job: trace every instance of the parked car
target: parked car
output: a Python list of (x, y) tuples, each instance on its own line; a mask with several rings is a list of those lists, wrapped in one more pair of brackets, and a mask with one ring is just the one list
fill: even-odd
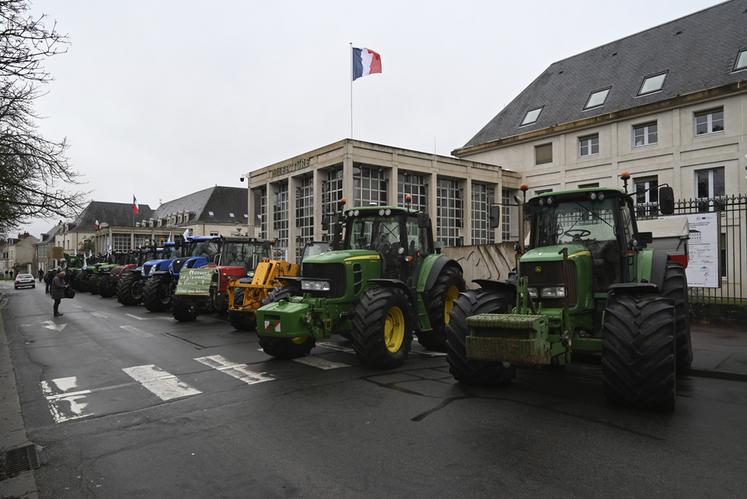
[(35, 288), (35, 278), (30, 274), (18, 274), (15, 279), (14, 284), (14, 289), (18, 289), (22, 287), (28, 287)]

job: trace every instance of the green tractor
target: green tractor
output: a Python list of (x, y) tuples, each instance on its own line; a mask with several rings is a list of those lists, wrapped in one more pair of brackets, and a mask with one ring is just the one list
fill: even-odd
[[(280, 293), (271, 293), (270, 300), (276, 300), (258, 309), (256, 313), (257, 333), (263, 350), (274, 357), (289, 359), (307, 355), (318, 341), (339, 333), (349, 337), (356, 353), (365, 366), (382, 369), (393, 368), (402, 364), (408, 356), (414, 332), (423, 346), (433, 350), (445, 350), (445, 329), (453, 303), (465, 287), (461, 268), (455, 261), (435, 252), (429, 216), (410, 208), (408, 195), (405, 207), (391, 206), (358, 207), (337, 214), (333, 232), (333, 250), (304, 258), (300, 278), (284, 277), (285, 281), (293, 283)], [(296, 296), (288, 296), (287, 290), (296, 288)]]
[[(638, 231), (632, 199), (626, 192), (615, 189), (588, 188), (540, 195), (523, 205), (530, 222), (529, 248), (520, 255), (516, 279), (505, 281), (477, 281), (481, 288), (463, 293), (455, 303), (447, 331), (448, 358), (451, 374), (461, 382), (478, 385), (495, 385), (509, 382), (515, 375), (515, 366), (561, 366), (588, 356), (601, 356), (604, 391), (609, 402), (659, 410), (673, 410), (676, 392), (676, 376), (688, 369), (692, 361), (685, 268), (688, 257), (675, 251), (650, 249), (652, 234)], [(671, 187), (662, 186), (658, 195), (662, 214), (673, 214), (674, 200)]]

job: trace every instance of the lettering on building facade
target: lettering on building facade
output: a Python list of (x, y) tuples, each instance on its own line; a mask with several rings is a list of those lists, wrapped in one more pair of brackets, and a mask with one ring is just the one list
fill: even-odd
[(306, 168), (310, 166), (310, 162), (311, 158), (301, 158), (290, 162), (280, 166), (276, 168), (271, 171), (271, 177), (274, 178), (281, 176)]

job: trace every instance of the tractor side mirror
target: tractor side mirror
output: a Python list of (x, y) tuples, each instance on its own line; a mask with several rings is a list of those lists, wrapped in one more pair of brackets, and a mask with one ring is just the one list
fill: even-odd
[(430, 220), (427, 214), (423, 213), (419, 213), (417, 216), (417, 223), (418, 227), (422, 228), (426, 228), (430, 226)]
[(434, 244), (435, 252), (438, 254), (440, 254), (442, 249), (442, 244), (440, 241), (436, 241)]
[(329, 231), (330, 225), (328, 219), (325, 217), (324, 217), (321, 224), (322, 228), (322, 230), (326, 232)]
[(664, 186), (659, 189), (659, 204), (660, 212), (665, 215), (672, 215), (674, 212), (674, 195), (673, 188), (669, 186)]
[(489, 219), (490, 217), (490, 229), (494, 229), (500, 226), (501, 220), (501, 214), (500, 205), (494, 205), (490, 207)]
[(213, 258), (213, 263), (215, 263), (217, 265), (221, 264), (220, 263), (221, 253), (217, 253)]

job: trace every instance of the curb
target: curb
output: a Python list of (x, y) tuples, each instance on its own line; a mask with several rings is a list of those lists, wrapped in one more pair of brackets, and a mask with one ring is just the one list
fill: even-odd
[(697, 377), (719, 379), (733, 381), (747, 382), (747, 373), (739, 373), (735, 372), (719, 371), (700, 369), (691, 368), (686, 375)]

